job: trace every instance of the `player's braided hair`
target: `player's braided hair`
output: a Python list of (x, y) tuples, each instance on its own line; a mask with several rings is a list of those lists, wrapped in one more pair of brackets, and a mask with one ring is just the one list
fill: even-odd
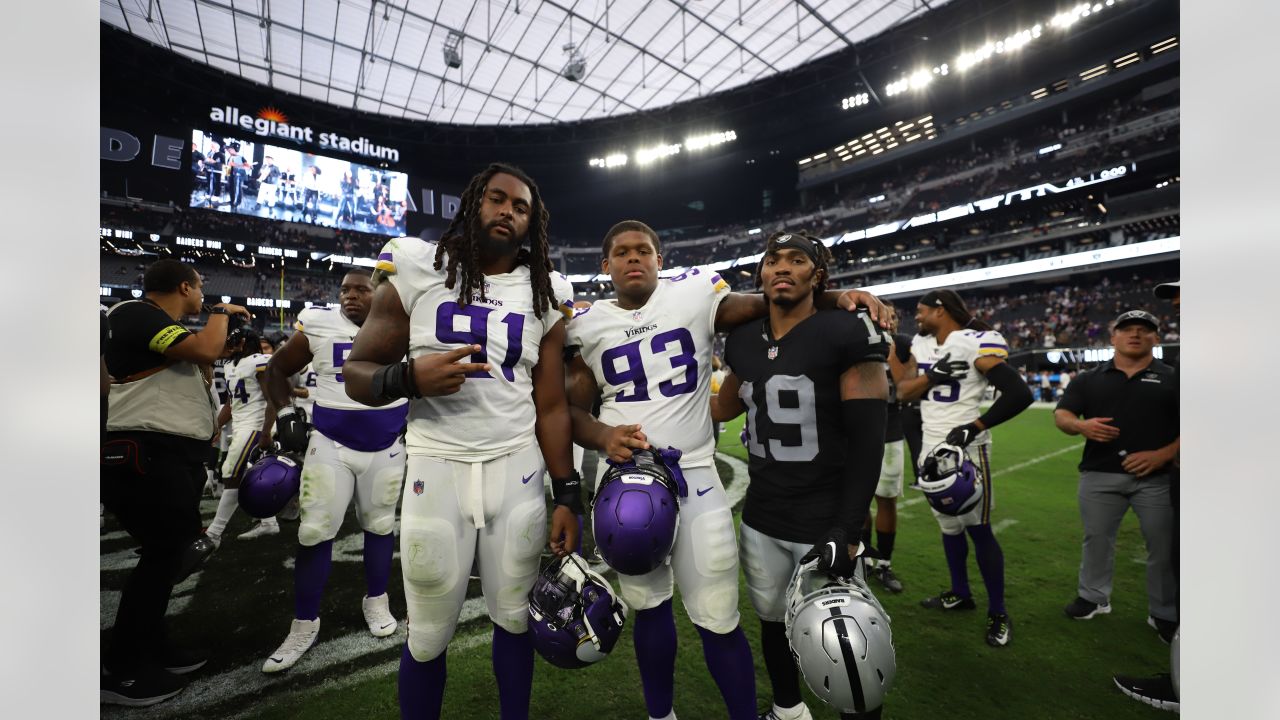
[(551, 284), (550, 273), (553, 268), (550, 258), (548, 230), (549, 214), (542, 200), (538, 187), (528, 175), (518, 168), (504, 163), (494, 163), (473, 177), (461, 195), (459, 211), (451, 221), (439, 242), (434, 260), (434, 268), (440, 271), (447, 253), (446, 277), (445, 286), (452, 289), (461, 274), (458, 302), (461, 306), (468, 304), (472, 294), (477, 292), (481, 299), (486, 299), (484, 288), (484, 276), (480, 266), (478, 240), (482, 231), (479, 209), (489, 180), (495, 175), (501, 173), (513, 176), (529, 187), (532, 199), (531, 215), (528, 232), (529, 249), (521, 248), (517, 256), (517, 263), (526, 262), (530, 270), (535, 317), (541, 318), (544, 311), (555, 304)]
[(994, 329), (989, 324), (975, 317), (957, 293), (953, 290), (945, 288), (931, 291), (921, 299), (921, 304), (931, 307), (941, 307), (947, 315), (963, 329), (973, 329), (981, 331), (989, 331)]
[[(830, 275), (829, 267), (832, 257), (830, 250), (816, 237), (802, 233), (789, 232), (784, 230), (773, 233), (766, 241), (766, 256), (773, 247), (774, 240), (786, 235), (804, 238), (812, 245), (816, 256), (815, 263), (815, 272), (816, 280), (813, 293), (815, 299), (826, 291)], [(754, 278), (756, 288), (760, 290), (763, 286), (762, 274), (765, 258), (762, 256), (757, 266)]]

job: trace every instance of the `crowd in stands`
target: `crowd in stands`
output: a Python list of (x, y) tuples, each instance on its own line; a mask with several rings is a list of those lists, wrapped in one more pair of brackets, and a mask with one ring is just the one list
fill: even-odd
[[(1159, 269), (1154, 273), (1146, 267), (1132, 270), (1113, 271), (1092, 282), (1065, 280), (1048, 287), (1026, 283), (998, 293), (987, 293), (977, 290), (962, 293), (973, 314), (1003, 334), (1013, 351), (1058, 348), (1099, 347), (1110, 345), (1109, 323), (1122, 312), (1133, 309), (1145, 309), (1161, 319), (1161, 342), (1174, 344), (1180, 341), (1178, 319), (1168, 304), (1155, 299), (1152, 291), (1156, 284), (1177, 278), (1177, 267)], [(902, 332), (915, 333), (914, 305), (898, 302)]]

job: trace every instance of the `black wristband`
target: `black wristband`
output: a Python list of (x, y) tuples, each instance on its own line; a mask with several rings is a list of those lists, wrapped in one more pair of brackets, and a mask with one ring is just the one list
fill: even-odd
[(371, 383), (371, 392), (376, 399), (382, 402), (388, 402), (402, 398), (420, 398), (421, 394), (417, 390), (416, 385), (413, 381), (412, 364), (412, 358), (409, 361), (382, 366), (374, 373)]
[(551, 481), (553, 500), (554, 504), (567, 506), (572, 512), (580, 515), (584, 513), (581, 497), (581, 477), (576, 468), (569, 477), (557, 479), (553, 477)]
[(228, 311), (224, 307), (210, 307), (208, 311), (209, 316), (216, 315), (229, 315)]

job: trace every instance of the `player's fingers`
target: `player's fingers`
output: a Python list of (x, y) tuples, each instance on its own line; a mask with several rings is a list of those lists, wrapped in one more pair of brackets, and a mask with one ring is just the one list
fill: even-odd
[(447, 362), (454, 362), (479, 351), (480, 345), (468, 345), (462, 347), (447, 351), (441, 354)]
[(625, 447), (637, 449), (646, 449), (648, 445), (643, 438), (637, 438), (633, 436), (631, 437), (627, 437), (622, 440), (622, 443)]
[(459, 376), (463, 376), (469, 373), (478, 372), (488, 372), (492, 366), (486, 363), (460, 363), (456, 362), (448, 366), (448, 372), (452, 375)]
[(610, 460), (620, 463), (628, 461), (632, 458), (632, 454), (630, 450), (624, 447), (615, 448), (608, 456)]

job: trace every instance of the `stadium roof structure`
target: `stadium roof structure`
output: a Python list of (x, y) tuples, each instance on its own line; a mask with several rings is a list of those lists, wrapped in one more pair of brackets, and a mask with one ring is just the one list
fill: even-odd
[(259, 0), (100, 0), (100, 20), (148, 41), (240, 77), (280, 90), (336, 105), (399, 118), (457, 125), (537, 125), (574, 122), (661, 108), (761, 80), (847, 48), (944, 4), (949, 0)]

